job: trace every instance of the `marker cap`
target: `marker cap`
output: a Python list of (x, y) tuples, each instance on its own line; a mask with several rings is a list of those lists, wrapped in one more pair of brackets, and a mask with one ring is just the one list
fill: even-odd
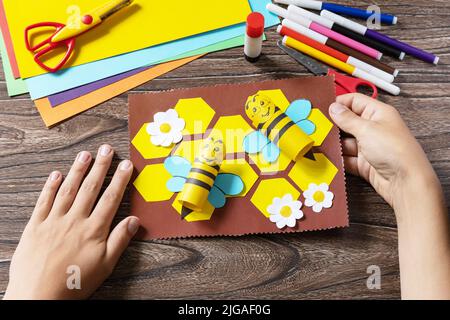
[(254, 13), (249, 14), (247, 18), (247, 21), (246, 32), (248, 36), (253, 38), (257, 38), (262, 36), (264, 32), (264, 17), (261, 13), (257, 12), (252, 12)]

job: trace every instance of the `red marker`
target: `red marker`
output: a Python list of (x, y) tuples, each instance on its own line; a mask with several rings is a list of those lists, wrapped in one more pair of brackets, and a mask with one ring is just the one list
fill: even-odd
[(247, 18), (246, 34), (245, 36), (244, 51), (245, 57), (248, 61), (253, 62), (257, 61), (261, 55), (263, 38), (264, 32), (264, 16), (258, 12), (254, 12), (249, 14)]

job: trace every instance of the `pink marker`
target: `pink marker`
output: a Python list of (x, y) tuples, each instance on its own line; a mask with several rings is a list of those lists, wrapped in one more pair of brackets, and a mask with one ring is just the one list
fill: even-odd
[(381, 52), (359, 42), (349, 38), (334, 31), (328, 28), (310, 20), (291, 11), (289, 11), (281, 7), (275, 5), (270, 2), (266, 7), (269, 11), (279, 16), (297, 23), (303, 26), (319, 33), (356, 50), (366, 55), (376, 59), (380, 60), (382, 56)]

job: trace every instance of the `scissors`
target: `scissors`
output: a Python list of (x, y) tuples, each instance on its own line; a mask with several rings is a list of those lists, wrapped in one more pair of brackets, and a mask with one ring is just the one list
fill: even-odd
[[(34, 54), (34, 61), (42, 68), (50, 72), (55, 72), (61, 69), (71, 57), (75, 47), (76, 38), (86, 32), (92, 29), (101, 23), (113, 14), (125, 7), (129, 6), (134, 0), (112, 0), (101, 6), (80, 17), (79, 25), (71, 26), (56, 22), (42, 22), (28, 26), (25, 30), (25, 41), (27, 49)], [(59, 63), (54, 67), (48, 66), (40, 59), (45, 55), (61, 47), (67, 47), (66, 53)], [(36, 31), (37, 28), (54, 28), (55, 32), (48, 38), (35, 45), (32, 45), (32, 37), (30, 37), (31, 31)]]
[(345, 75), (334, 70), (329, 68), (323, 64), (305, 55), (298, 51), (287, 46), (283, 45), (281, 41), (278, 41), (277, 45), (286, 53), (298, 62), (304, 66), (310, 71), (316, 75), (334, 75), (335, 79), (336, 89), (336, 94), (337, 96), (349, 93), (354, 93), (358, 92), (358, 88), (367, 87), (371, 89), (372, 93), (372, 98), (376, 98), (378, 95), (378, 91), (376, 86), (370, 82), (360, 79)]

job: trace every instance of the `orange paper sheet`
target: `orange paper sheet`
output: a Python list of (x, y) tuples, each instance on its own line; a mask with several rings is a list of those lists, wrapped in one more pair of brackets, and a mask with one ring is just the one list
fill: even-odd
[(35, 104), (46, 126), (51, 127), (65, 120), (89, 109), (103, 102), (134, 88), (159, 76), (201, 57), (202, 55), (195, 56), (166, 63), (159, 65), (100, 89), (56, 107), (52, 107), (47, 97), (46, 98), (35, 100)]

